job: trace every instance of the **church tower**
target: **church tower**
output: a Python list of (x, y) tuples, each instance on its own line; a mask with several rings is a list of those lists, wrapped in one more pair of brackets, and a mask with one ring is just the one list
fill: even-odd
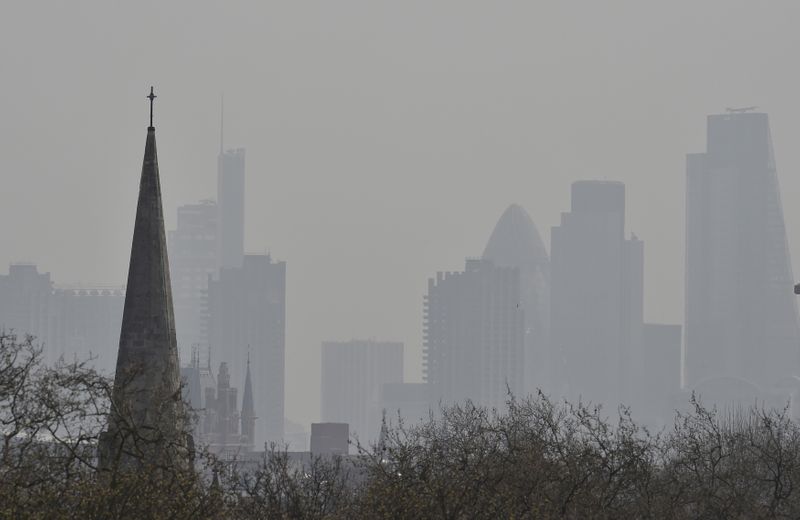
[(107, 430), (100, 438), (101, 466), (106, 468), (154, 463), (167, 463), (175, 458), (187, 462), (192, 446), (192, 439), (188, 433), (180, 386), (180, 375), (160, 186), (153, 115), (153, 102), (156, 97), (151, 86), (150, 99), (150, 123), (147, 134), (134, 229), (111, 409)]

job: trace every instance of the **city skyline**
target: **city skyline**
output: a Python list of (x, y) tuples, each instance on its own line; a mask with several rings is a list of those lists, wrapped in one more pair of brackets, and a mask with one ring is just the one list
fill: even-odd
[[(300, 6), (195, 6), (185, 2), (161, 6), (147, 39), (140, 34), (149, 9), (123, 6), (112, 15), (99, 1), (46, 12), (34, 6), (14, 6), (2, 23), (3, 56), (18, 80), (8, 82), (0, 106), (8, 121), (2, 132), (0, 160), (6, 189), (0, 196), (0, 269), (16, 260), (33, 260), (58, 283), (124, 284), (137, 174), (142, 88), (154, 81), (159, 89), (161, 165), (171, 176), (163, 181), (166, 229), (176, 229), (176, 207), (210, 197), (216, 190), (220, 93), (226, 93), (226, 145), (247, 148), (246, 251), (268, 252), (287, 263), (287, 409), (291, 419), (306, 422), (318, 416), (319, 387), (302, 374), (318, 370), (318, 345), (324, 338), (381, 337), (405, 343), (407, 380), (421, 380), (420, 299), (433, 272), (462, 269), (464, 256), (479, 256), (499, 214), (514, 201), (529, 211), (545, 242), (569, 200), (570, 183), (587, 177), (625, 182), (628, 218), (647, 245), (645, 321), (682, 323), (685, 153), (705, 149), (704, 115), (755, 103), (770, 114), (795, 274), (800, 256), (800, 211), (789, 202), (800, 189), (800, 152), (793, 146), (800, 117), (796, 73), (786, 66), (799, 39), (791, 24), (799, 7), (788, 2), (746, 6), (717, 2), (652, 7), (486, 6), (367, 6), (349, 0), (313, 14)], [(267, 21), (258, 30), (247, 20)]]

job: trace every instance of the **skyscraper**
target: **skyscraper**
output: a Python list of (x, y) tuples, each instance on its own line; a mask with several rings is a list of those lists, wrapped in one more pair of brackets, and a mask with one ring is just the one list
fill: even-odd
[(215, 276), (218, 271), (218, 209), (215, 202), (206, 200), (199, 203), (180, 206), (177, 211), (177, 228), (168, 233), (169, 241), (170, 271), (174, 301), (175, 320), (177, 340), (182, 356), (188, 359), (192, 346), (196, 345), (206, 348), (203, 315), (209, 276)]
[(496, 225), (484, 250), (482, 258), (492, 261), (495, 266), (518, 268), (520, 275), (520, 302), (525, 316), (525, 350), (524, 354), (525, 376), (525, 394), (534, 393), (537, 388), (548, 390), (551, 386), (551, 357), (549, 347), (549, 308), (550, 272), (549, 257), (536, 227), (529, 215), (520, 205), (512, 204), (505, 211)]
[(150, 100), (150, 123), (148, 127), (133, 236), (127, 285), (112, 399), (114, 403), (106, 432), (100, 438), (101, 463), (106, 467), (119, 463), (161, 463), (173, 457), (187, 460), (192, 441), (185, 434), (185, 417), (181, 396), (180, 372), (173, 314), (172, 300), (153, 118), (153, 102), (155, 96), (151, 87)]
[(365, 445), (376, 441), (380, 429), (381, 413), (380, 402), (382, 385), (388, 383), (403, 383), (403, 344), (398, 342), (385, 342), (370, 340), (353, 340), (344, 342), (327, 341), (322, 344), (321, 353), (321, 416), (323, 422), (349, 423), (350, 433), (356, 435), (361, 443)]
[(477, 404), (501, 408), (505, 403), (509, 390), (516, 396), (522, 395), (524, 372), (524, 310), (521, 303), (519, 269), (515, 267), (497, 267), (489, 260), (467, 259), (464, 272), (438, 273), (435, 279), (429, 279), (424, 305), (423, 373), (430, 392), (432, 405), (455, 403), (470, 399)]
[(638, 378), (642, 372), (643, 243), (634, 237), (627, 241), (624, 236), (625, 208), (625, 186), (620, 182), (581, 181), (572, 184), (570, 213), (562, 213), (560, 225), (553, 227), (551, 237), (551, 339), (554, 355), (554, 371), (557, 375), (560, 387), (554, 389), (557, 395), (565, 395), (571, 399), (601, 403), (612, 409), (621, 403), (634, 404), (641, 384)]
[(686, 210), (686, 318), (684, 354), (685, 384), (692, 388), (710, 379), (735, 378), (765, 389), (798, 372), (800, 333), (795, 297), (792, 293), (793, 279), (767, 113), (732, 112), (707, 117), (707, 152), (687, 155)]
[(261, 445), (266, 441), (281, 441), (283, 436), (284, 406), (285, 314), (286, 262), (273, 262), (269, 255), (245, 255), (242, 266), (238, 268), (222, 268), (218, 280), (210, 280), (208, 291), (208, 342), (215, 358), (228, 362), (230, 367), (242, 367), (231, 372), (231, 384), (241, 388), (245, 381), (244, 369), (249, 353), (252, 371), (255, 375), (252, 391), (255, 397), (255, 414), (258, 418), (255, 428), (255, 445)]
[(115, 366), (122, 314), (125, 292), (123, 287), (96, 287), (72, 285), (58, 286), (51, 279), (49, 273), (39, 273), (36, 264), (18, 263), (10, 266), (8, 275), (0, 275), (0, 330), (13, 331), (21, 341), (28, 333), (36, 338), (34, 342), (42, 346), (45, 362), (52, 363), (62, 357), (69, 361), (75, 359), (85, 362), (106, 373), (112, 372)]
[(112, 373), (116, 365), (117, 350), (116, 345), (119, 340), (124, 304), (125, 292), (124, 288), (78, 286), (64, 287), (57, 286), (51, 297), (51, 308), (53, 312), (51, 323), (51, 341), (48, 350), (57, 356), (63, 356), (68, 360), (77, 359), (81, 361), (91, 360), (91, 365), (105, 373)]
[(21, 341), (28, 335), (34, 335), (36, 342), (45, 345), (45, 359), (52, 362), (58, 357), (59, 353), (57, 348), (52, 345), (54, 337), (51, 327), (51, 316), (54, 311), (52, 300), (53, 285), (49, 273), (39, 273), (35, 264), (27, 263), (17, 263), (9, 265), (9, 275), (0, 275), (0, 331), (7, 333), (14, 332)]
[(245, 159), (245, 150), (240, 148), (234, 150), (220, 151), (218, 162), (218, 172), (217, 197), (219, 221), (219, 265), (223, 268), (237, 268), (242, 266), (244, 249)]

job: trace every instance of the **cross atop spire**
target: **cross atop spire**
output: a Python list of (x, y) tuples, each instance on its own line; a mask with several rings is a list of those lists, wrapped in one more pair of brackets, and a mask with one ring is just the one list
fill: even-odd
[(154, 129), (153, 122), (153, 106), (154, 100), (157, 96), (154, 94), (154, 90), (153, 86), (151, 86), (151, 90), (149, 95), (145, 97), (150, 100), (150, 122), (149, 129)]

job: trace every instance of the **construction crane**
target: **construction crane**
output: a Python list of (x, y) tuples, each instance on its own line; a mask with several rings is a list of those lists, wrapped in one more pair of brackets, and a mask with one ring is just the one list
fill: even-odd
[(758, 107), (756, 106), (747, 106), (749, 107), (744, 107), (736, 108), (726, 107), (726, 112), (731, 113), (737, 113), (735, 114), (749, 112), (758, 109)]

